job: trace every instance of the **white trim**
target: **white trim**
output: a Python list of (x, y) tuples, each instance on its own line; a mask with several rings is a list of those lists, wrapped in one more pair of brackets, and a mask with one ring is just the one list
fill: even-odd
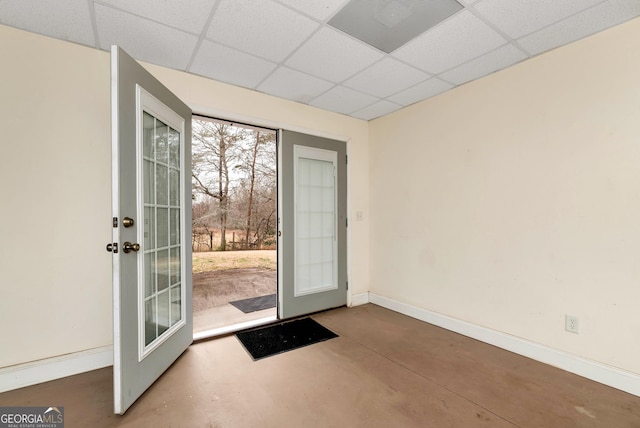
[[(135, 86), (136, 102), (136, 174), (137, 198), (136, 203), (137, 219), (145, 219), (144, 188), (144, 134), (144, 112), (154, 117), (180, 133), (180, 159), (179, 182), (180, 195), (179, 199), (180, 209), (180, 250), (181, 264), (180, 268), (181, 282), (181, 302), (186, 302), (186, 287), (182, 286), (186, 277), (185, 263), (186, 255), (186, 247), (184, 243), (189, 241), (191, 236), (185, 236), (185, 207), (188, 196), (184, 194), (185, 168), (185, 119), (146, 90), (137, 82)], [(148, 249), (144, 247), (144, 227), (137, 227), (137, 242), (141, 243), (142, 249), (136, 255), (137, 259), (138, 313), (138, 362), (140, 362), (154, 351), (181, 329), (187, 325), (186, 316), (186, 304), (181, 304), (180, 320), (157, 337), (147, 346), (145, 342), (145, 321), (146, 317), (145, 294), (145, 268), (144, 254)], [(152, 294), (159, 295), (165, 292), (169, 294), (169, 301), (171, 301), (171, 283), (167, 288), (161, 292), (157, 291)], [(169, 149), (167, 147), (167, 174), (170, 174), (171, 166)], [(158, 239), (156, 235), (154, 251), (158, 251)], [(171, 243), (168, 241), (166, 250), (171, 252)], [(168, 209), (168, 224), (172, 211)], [(169, 199), (167, 205), (171, 206)], [(156, 201), (153, 206), (158, 206)], [(168, 231), (167, 241), (170, 235)]]
[(6, 367), (0, 369), (0, 393), (57, 379), (102, 368), (113, 365), (113, 346), (102, 347), (45, 359), (27, 363)]
[(364, 292), (366, 293), (352, 294), (351, 293), (351, 297), (349, 305), (350, 307), (362, 305), (366, 304), (370, 302), (369, 293), (370, 292)]
[(404, 303), (373, 293), (369, 293), (369, 301), (374, 304), (472, 338), (558, 368), (640, 397), (640, 375), (584, 358), (498, 331)]

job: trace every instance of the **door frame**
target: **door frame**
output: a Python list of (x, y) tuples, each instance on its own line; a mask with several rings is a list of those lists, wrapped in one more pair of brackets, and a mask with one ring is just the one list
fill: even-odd
[[(238, 331), (252, 328), (270, 324), (278, 321), (277, 310), (276, 304), (276, 314), (261, 318), (213, 328), (193, 333), (193, 338), (194, 342), (231, 334)], [(270, 131), (274, 132), (276, 136), (276, 192), (278, 192), (278, 180), (277, 176), (278, 162), (277, 156), (278, 148), (278, 140), (279, 128), (268, 125), (259, 124), (254, 120), (247, 121), (246, 119), (236, 120), (229, 119), (219, 114), (214, 114), (202, 113), (202, 107), (197, 110), (194, 108), (192, 115), (192, 120), (199, 117), (208, 120), (227, 123), (228, 125), (242, 127), (249, 129), (254, 129)], [(276, 219), (278, 208), (276, 202)]]
[[(231, 113), (227, 111), (209, 108), (202, 105), (188, 104), (193, 111), (193, 116), (207, 117), (227, 122), (275, 130), (279, 136), (281, 129), (305, 134), (313, 137), (317, 137), (340, 141), (345, 143), (346, 156), (349, 157), (351, 142), (351, 138), (343, 135), (330, 133), (277, 121), (262, 119), (242, 114)], [(234, 328), (234, 326), (218, 328), (194, 334), (194, 341), (203, 340), (222, 335), (226, 335), (242, 329), (251, 328), (272, 323), (282, 318), (278, 312), (275, 319), (270, 317), (252, 322), (243, 323), (240, 328)], [(346, 273), (351, 283), (351, 277), (352, 226), (346, 229)], [(347, 190), (346, 212), (351, 224), (350, 214), (351, 210), (351, 165), (347, 162), (346, 168)], [(346, 293), (346, 306), (352, 306), (354, 300), (352, 292), (354, 284), (350, 283)], [(277, 167), (279, 172), (281, 162), (280, 155), (280, 140), (277, 136), (277, 148), (278, 152)], [(280, 264), (282, 259), (278, 257), (277, 263), (278, 275), (278, 285), (281, 280), (280, 276), (282, 271)], [(280, 186), (279, 176), (277, 185)], [(281, 307), (278, 303), (277, 310)], [(277, 210), (281, 210), (278, 205)]]

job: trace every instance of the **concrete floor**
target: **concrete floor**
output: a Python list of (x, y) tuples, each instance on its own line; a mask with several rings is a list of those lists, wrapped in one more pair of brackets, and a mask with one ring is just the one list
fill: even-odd
[(245, 314), (242, 311), (230, 304), (220, 306), (193, 313), (193, 329), (194, 333), (200, 333), (212, 330), (219, 329), (236, 324), (240, 324), (268, 317), (277, 318), (277, 313), (276, 308), (272, 308), (253, 312)]
[(67, 427), (456, 427), (559, 427), (640, 427), (640, 398), (370, 304), (349, 309), (343, 308), (315, 315), (314, 319), (339, 334), (338, 338), (254, 362), (234, 336), (194, 344), (123, 416), (112, 415), (112, 373), (108, 368), (1, 394), (0, 405), (64, 406)]

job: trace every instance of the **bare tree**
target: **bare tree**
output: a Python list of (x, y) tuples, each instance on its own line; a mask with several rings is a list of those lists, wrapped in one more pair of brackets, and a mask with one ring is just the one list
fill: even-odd
[[(226, 233), (228, 229), (242, 230), (238, 240), (242, 242), (242, 247), (247, 249), (254, 247), (261, 248), (266, 239), (272, 235), (275, 244), (276, 174), (276, 141), (274, 132), (232, 125), (212, 120), (195, 119), (193, 126), (193, 187), (199, 202), (204, 200), (216, 201), (216, 208), (213, 213), (221, 233), (220, 250), (227, 250)], [(209, 229), (203, 224), (196, 224), (196, 215), (194, 211), (194, 226), (203, 231)]]
[(249, 196), (247, 212), (246, 234), (245, 239), (246, 245), (249, 249), (249, 240), (251, 228), (251, 224), (253, 204), (253, 196), (255, 183), (256, 167), (256, 162), (258, 154), (258, 149), (261, 142), (260, 132), (256, 131), (255, 139), (251, 153), (249, 173), (250, 176), (249, 181), (250, 181), (249, 188)]
[[(245, 233), (244, 242), (246, 247), (261, 247), (266, 235), (272, 230), (270, 226), (271, 220), (275, 213), (276, 199), (275, 195), (276, 177), (276, 156), (275, 133), (256, 131), (252, 135), (252, 139), (244, 144), (243, 161), (240, 167), (244, 173), (241, 189), (243, 190), (239, 203), (243, 206), (246, 213)], [(251, 238), (253, 230), (253, 239)]]
[(218, 216), (221, 235), (220, 249), (224, 251), (226, 247), (226, 232), (228, 219), (230, 187), (231, 178), (229, 172), (229, 166), (237, 156), (236, 144), (245, 137), (246, 132), (242, 129), (236, 128), (224, 123), (203, 120), (195, 122), (193, 128), (193, 167), (192, 171), (193, 187), (195, 191), (212, 198), (218, 200)]

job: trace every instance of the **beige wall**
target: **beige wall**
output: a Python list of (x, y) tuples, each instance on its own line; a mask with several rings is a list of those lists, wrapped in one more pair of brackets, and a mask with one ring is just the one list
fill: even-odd
[(0, 225), (0, 326), (0, 367), (103, 346), (111, 343), (111, 258), (103, 248), (110, 238), (110, 154), (109, 59), (106, 54), (0, 26), (0, 121), (2, 152), (0, 159), (0, 190), (2, 205)]
[[(371, 122), (371, 292), (463, 320), (636, 373), (640, 373), (640, 174), (640, 18), (626, 24), (546, 54), (388, 116)], [(578, 335), (564, 332), (564, 314), (579, 316), (582, 331)]]
[[(112, 344), (111, 287), (111, 258), (104, 248), (111, 235), (110, 181), (111, 177), (109, 75), (109, 57), (108, 53), (0, 26), (0, 56), (2, 63), (0, 85), (0, 128), (2, 132), (2, 155), (0, 159), (0, 192), (2, 203), (0, 227), (0, 326), (0, 367), (106, 346)], [(350, 227), (351, 283), (354, 293), (367, 292), (369, 285), (368, 246), (368, 123), (179, 72), (148, 66), (151, 71), (198, 112), (233, 119), (254, 120), (262, 125), (276, 126), (347, 139), (350, 156), (350, 211), (364, 211), (366, 220)]]

